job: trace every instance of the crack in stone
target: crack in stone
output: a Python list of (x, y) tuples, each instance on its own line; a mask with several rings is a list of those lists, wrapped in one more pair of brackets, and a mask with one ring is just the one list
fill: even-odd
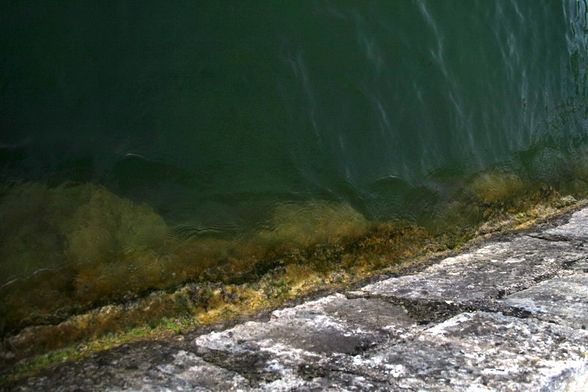
[(547, 241), (552, 242), (572, 242), (573, 238), (564, 235), (545, 233), (532, 233), (525, 235), (528, 237)]
[(583, 272), (588, 272), (588, 256), (583, 256), (573, 260), (564, 261), (562, 265), (562, 268), (566, 270), (574, 269), (575, 266), (579, 264), (586, 263), (587, 267), (580, 270)]
[[(560, 271), (554, 271), (539, 275), (533, 278), (533, 281), (537, 284), (555, 277), (558, 276)], [(526, 289), (522, 289), (520, 290), (516, 290), (507, 294), (509, 295), (513, 294), (517, 292), (525, 290)], [(502, 299), (504, 296), (499, 298), (497, 299)]]
[(523, 319), (533, 317), (532, 312), (522, 309), (514, 308), (501, 304), (496, 300), (504, 297), (507, 293), (502, 293), (498, 299), (489, 299), (485, 301), (475, 301), (467, 303), (461, 303), (453, 301), (444, 301), (425, 299), (413, 299), (375, 294), (354, 292), (350, 292), (345, 295), (350, 299), (358, 298), (371, 299), (379, 299), (404, 308), (415, 321), (418, 325), (427, 325), (433, 323), (439, 323), (447, 320), (461, 313), (480, 311), (495, 313), (502, 313), (503, 315), (515, 317)]
[(370, 375), (348, 369), (341, 368), (337, 368), (333, 366), (319, 366), (308, 364), (300, 364), (297, 370), (297, 374), (303, 379), (307, 381), (311, 381), (316, 378), (327, 378), (330, 373), (346, 374), (355, 377), (360, 377), (370, 383), (388, 387), (392, 386), (387, 378), (377, 378), (372, 375)]
[(238, 374), (247, 380), (252, 386), (256, 386), (263, 382), (271, 382), (280, 379), (280, 374), (273, 372), (263, 370), (267, 361), (272, 357), (267, 353), (265, 353), (260, 350), (252, 351), (244, 351), (239, 353), (222, 351), (220, 350), (207, 349), (203, 352), (193, 353), (203, 360), (220, 368)]

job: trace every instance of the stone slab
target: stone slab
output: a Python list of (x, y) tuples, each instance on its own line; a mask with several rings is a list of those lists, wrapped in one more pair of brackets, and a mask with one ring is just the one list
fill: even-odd
[(570, 326), (574, 328), (584, 329), (588, 329), (588, 274), (576, 274), (576, 275), (560, 277), (548, 280), (520, 292), (511, 295), (502, 301), (505, 305), (525, 310), (537, 318)]
[[(548, 390), (557, 390), (582, 379), (588, 366), (588, 332), (531, 319), (521, 319), (500, 314), (483, 312), (465, 313), (427, 329), (414, 328), (396, 332), (391, 338), (353, 352), (345, 350), (323, 350), (307, 343), (317, 336), (317, 331), (328, 331), (334, 327), (317, 314), (310, 315), (306, 311), (294, 310), (276, 320), (298, 325), (300, 316), (308, 326), (296, 333), (297, 340), (276, 336), (274, 328), (254, 323), (246, 323), (229, 330), (199, 337), (195, 342), (198, 352), (213, 352), (216, 358), (212, 361), (219, 366), (234, 369), (234, 358), (248, 358), (248, 378), (252, 383), (251, 388), (258, 390), (463, 390), (533, 390), (548, 386)], [(340, 324), (334, 329), (345, 330)]]
[(544, 233), (548, 235), (570, 239), (578, 240), (583, 242), (588, 241), (588, 208), (585, 208), (572, 214), (572, 215), (568, 223), (545, 231)]
[(494, 242), (473, 251), (453, 257), (449, 257), (417, 274), (387, 279), (364, 287), (351, 295), (362, 295), (412, 300), (434, 301), (479, 306), (490, 303), (505, 296), (532, 286), (538, 282), (558, 274), (565, 266), (585, 257), (586, 253), (566, 241), (551, 241), (525, 236), (521, 236), (505, 242)]
[[(269, 344), (281, 344), (312, 353), (324, 354), (361, 352), (370, 347), (416, 328), (416, 323), (408, 314), (404, 308), (380, 300), (348, 299), (342, 294), (335, 294), (291, 308), (274, 311), (269, 322), (247, 322), (228, 330), (199, 337), (195, 341), (203, 356), (209, 351), (242, 351), (251, 347), (265, 347)], [(248, 342), (245, 347), (240, 342)]]
[[(30, 379), (16, 389), (23, 391), (48, 389), (62, 391), (102, 390), (109, 391), (211, 391), (367, 391), (371, 390), (440, 391), (504, 391), (564, 390), (568, 388), (583, 388), (588, 366), (588, 332), (533, 319), (521, 319), (496, 313), (475, 312), (461, 314), (428, 329), (416, 328), (358, 352), (328, 352), (298, 348), (307, 344), (284, 343), (274, 337), (274, 332), (263, 323), (246, 323), (222, 332), (203, 335), (183, 348), (163, 345), (155, 346), (128, 346), (122, 355), (115, 351), (102, 355), (96, 360), (61, 368), (36, 379)], [(318, 323), (317, 327), (300, 330), (297, 334), (309, 340), (326, 325), (321, 318), (309, 317)], [(203, 359), (200, 350), (215, 352), (215, 361)], [(301, 312), (296, 314), (307, 321), (310, 319)], [(240, 359), (242, 368), (234, 367)]]
[(307, 385), (327, 387), (336, 385), (341, 388), (336, 390), (352, 390), (345, 386), (358, 385), (360, 390), (456, 391), (508, 391), (561, 390), (578, 387), (584, 388), (588, 362), (588, 336), (586, 332), (536, 320), (515, 318), (496, 313), (476, 312), (461, 314), (399, 343), (383, 346), (359, 356), (341, 356), (307, 366), (304, 370), (315, 377), (311, 378), (306, 377)]

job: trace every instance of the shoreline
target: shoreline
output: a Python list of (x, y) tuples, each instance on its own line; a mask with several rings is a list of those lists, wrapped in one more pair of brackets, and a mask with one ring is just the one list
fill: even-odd
[[(108, 388), (195, 388), (264, 390), (353, 386), (360, 389), (396, 388), (419, 389), (437, 389), (444, 386), (459, 390), (475, 385), (482, 390), (507, 389), (582, 390), (588, 380), (588, 338), (586, 313), (577, 309), (588, 308), (587, 275), (588, 209), (585, 201), (523, 230), (489, 235), (450, 255), (426, 262), (412, 269), (362, 282), (335, 293), (322, 293), (236, 323), (182, 333), (159, 340), (144, 340), (93, 354), (86, 359), (55, 366), (12, 385), (19, 390), (53, 387), (68, 379), (69, 385), (85, 390)], [(92, 384), (88, 384), (84, 375), (91, 374)]]
[[(101, 336), (75, 340), (73, 344), (66, 344), (44, 353), (25, 355), (19, 358), (15, 356), (11, 358), (5, 341), (3, 350), (4, 364), (3, 378), (7, 381), (21, 378), (64, 361), (84, 359), (94, 353), (110, 349), (130, 342), (146, 340), (166, 340), (182, 334), (202, 334), (236, 325), (245, 321), (260, 320), (268, 317), (274, 310), (292, 306), (342, 290), (348, 290), (391, 277), (400, 276), (419, 272), (447, 257), (465, 252), (486, 242), (515, 235), (543, 225), (555, 225), (587, 204), (587, 200), (581, 200), (570, 205), (554, 209), (545, 215), (527, 219), (521, 222), (498, 225), (499, 229), (474, 237), (456, 249), (433, 253), (426, 253), (392, 265), (378, 271), (368, 271), (352, 280), (335, 283), (322, 281), (306, 286), (289, 298), (278, 298), (272, 302), (259, 303), (258, 306), (230, 308), (231, 304), (220, 303), (219, 309), (212, 308), (203, 312), (206, 318), (187, 317), (183, 318), (163, 317), (154, 325), (141, 325), (129, 329), (119, 328), (118, 332), (110, 332)], [(91, 325), (87, 319), (108, 316), (116, 320), (117, 305), (119, 313), (126, 312), (130, 309), (141, 310), (140, 303), (145, 297), (131, 304), (109, 305), (85, 314), (74, 316), (68, 320), (55, 326), (33, 327), (15, 336), (20, 339), (20, 347), (39, 347), (40, 327), (46, 330), (45, 339), (53, 338), (56, 332), (62, 334), (68, 330), (63, 327), (73, 323), (84, 326)], [(191, 285), (185, 285), (177, 290), (158, 292), (162, 296), (185, 298), (185, 293)], [(152, 294), (147, 299), (157, 297)]]

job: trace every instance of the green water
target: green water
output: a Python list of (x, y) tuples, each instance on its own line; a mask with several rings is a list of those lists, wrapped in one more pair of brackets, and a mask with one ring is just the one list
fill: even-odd
[[(284, 243), (302, 247), (362, 233), (371, 222), (402, 217), (423, 223), (469, 192), (485, 203), (496, 201), (496, 196), (480, 196), (480, 187), (518, 189), (534, 182), (577, 191), (588, 182), (587, 2), (578, 0), (420, 1), (93, 1), (25, 2), (4, 0), (0, 4), (0, 171), (2, 189), (0, 204), (0, 283), (3, 294), (24, 281), (42, 289), (44, 271), (67, 271), (65, 280), (45, 290), (75, 297), (85, 305), (105, 300), (137, 270), (159, 269), (156, 277), (135, 289), (164, 288), (198, 276), (207, 267), (236, 254), (259, 252), (231, 250), (235, 241), (273, 249)], [(509, 174), (493, 182), (475, 178), (484, 172)], [(108, 284), (96, 283), (92, 277), (118, 276)], [(162, 277), (173, 269), (174, 279)], [(92, 294), (84, 298), (87, 285)]]

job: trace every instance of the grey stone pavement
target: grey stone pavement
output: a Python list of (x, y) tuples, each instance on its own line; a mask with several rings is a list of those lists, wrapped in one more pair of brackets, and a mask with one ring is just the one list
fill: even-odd
[(273, 312), (267, 319), (242, 323), (224, 331), (181, 336), (176, 339), (130, 344), (95, 355), (81, 362), (61, 365), (12, 386), (14, 390), (109, 391), (210, 391), (368, 391), (588, 391), (588, 219), (588, 207), (556, 223), (540, 226), (532, 231), (492, 240), (455, 257), (449, 257), (414, 274), (385, 279), (348, 292), (338, 293)]

